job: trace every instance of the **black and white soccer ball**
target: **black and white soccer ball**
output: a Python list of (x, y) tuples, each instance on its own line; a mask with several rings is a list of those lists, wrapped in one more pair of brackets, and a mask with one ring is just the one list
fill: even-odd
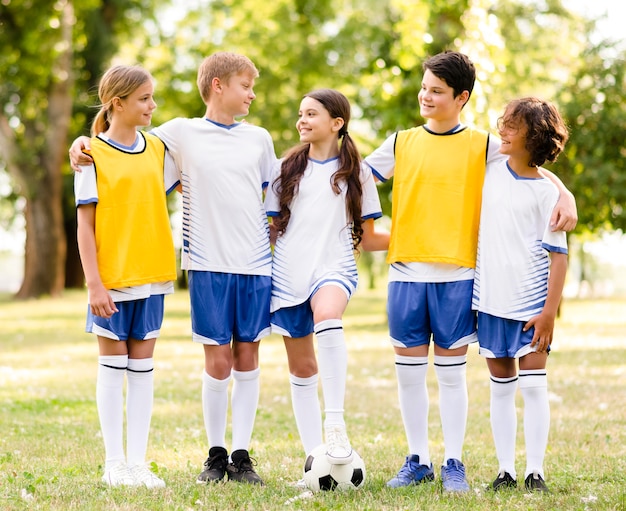
[(329, 463), (326, 456), (326, 444), (321, 444), (313, 449), (306, 459), (304, 467), (304, 480), (307, 488), (314, 492), (323, 491), (332, 491), (337, 490), (342, 491), (362, 488), (366, 478), (366, 470), (364, 461), (357, 452), (353, 449), (353, 459), (349, 464), (338, 465)]

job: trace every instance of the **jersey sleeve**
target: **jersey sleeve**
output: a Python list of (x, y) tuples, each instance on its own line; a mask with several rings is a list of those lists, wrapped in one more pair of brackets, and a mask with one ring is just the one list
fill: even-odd
[(549, 252), (568, 254), (567, 236), (564, 231), (552, 231), (550, 224), (551, 215), (558, 200), (559, 193), (555, 185), (546, 179), (545, 185), (549, 191), (544, 196), (541, 206), (545, 227), (541, 241), (542, 248)]
[(175, 190), (176, 187), (180, 184), (181, 180), (181, 175), (175, 161), (172, 156), (170, 152), (166, 149), (165, 153), (164, 162), (164, 182), (166, 193), (168, 194)]
[(77, 207), (85, 204), (98, 203), (98, 195), (96, 178), (95, 165), (89, 165), (87, 166), (81, 166), (81, 172), (76, 172), (74, 176), (74, 183), (75, 203)]
[(272, 139), (269, 133), (264, 130), (265, 135), (265, 148), (263, 154), (263, 160), (261, 163), (261, 173), (262, 185), (264, 189), (266, 188), (274, 176), (274, 172), (277, 160)]
[(395, 133), (390, 136), (373, 152), (369, 156), (365, 158), (365, 162), (371, 169), (372, 174), (381, 181), (386, 181), (393, 176), (395, 165), (395, 145), (397, 133)]
[(370, 219), (374, 219), (382, 217), (382, 210), (377, 188), (372, 173), (371, 168), (364, 163), (361, 170), (362, 194), (362, 208), (361, 215), (363, 220)]
[(269, 184), (266, 189), (265, 202), (265, 209), (268, 216), (276, 216), (280, 213), (279, 200), (277, 195), (274, 189), (274, 182), (278, 179), (280, 175), (280, 171), (282, 160), (280, 160), (275, 162), (273, 169), (271, 173), (271, 177), (268, 179)]

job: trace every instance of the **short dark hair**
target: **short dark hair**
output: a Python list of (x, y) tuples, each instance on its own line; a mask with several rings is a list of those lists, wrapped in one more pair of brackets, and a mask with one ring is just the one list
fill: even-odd
[(423, 71), (429, 70), (440, 79), (445, 81), (447, 85), (453, 89), (455, 98), (465, 90), (469, 92), (468, 101), (473, 90), (476, 77), (476, 73), (474, 65), (467, 55), (457, 52), (448, 50), (428, 58), (423, 64)]

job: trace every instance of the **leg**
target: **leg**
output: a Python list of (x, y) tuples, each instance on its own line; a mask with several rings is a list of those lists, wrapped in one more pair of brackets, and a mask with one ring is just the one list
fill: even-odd
[(232, 373), (234, 382), (231, 396), (232, 418), (232, 452), (242, 449), (248, 451), (252, 435), (259, 398), (260, 388), (258, 358), (259, 342), (242, 342), (234, 341), (233, 346), (233, 369)]
[(313, 312), (314, 328), (318, 345), (319, 366), (324, 400), (324, 427), (328, 461), (334, 464), (346, 464), (352, 460), (352, 449), (346, 431), (344, 416), (344, 408), (347, 373), (347, 350), (342, 322), (342, 317), (348, 302), (348, 297), (342, 289), (332, 284), (319, 289), (311, 299), (311, 308)]
[(518, 381), (515, 358), (506, 358), (487, 358), (487, 365), (491, 374), (490, 383), (490, 417), (492, 430), (499, 466), (499, 474), (492, 486), (495, 490), (506, 487), (516, 487), (515, 452), (517, 425), (517, 417), (515, 403), (515, 398)]
[(526, 488), (530, 490), (547, 491), (544, 481), (543, 463), (548, 440), (550, 425), (550, 411), (547, 388), (547, 379), (546, 366), (548, 354), (544, 352), (540, 353), (534, 352), (526, 355), (520, 359), (519, 384), (524, 401), (524, 432), (527, 457), (525, 476)]
[(123, 438), (124, 407), (123, 392), (124, 379), (128, 363), (128, 350), (126, 342), (98, 336), (99, 353), (96, 389), (96, 402), (105, 449), (105, 471), (103, 479), (106, 483), (112, 486), (123, 485), (135, 485), (134, 479), (128, 470), (124, 451)]
[(322, 418), (318, 390), (318, 370), (313, 341), (313, 333), (305, 337), (299, 338), (283, 337), (287, 355), (289, 369), (292, 405), (297, 427), (305, 453), (305, 455), (323, 442), (322, 431)]

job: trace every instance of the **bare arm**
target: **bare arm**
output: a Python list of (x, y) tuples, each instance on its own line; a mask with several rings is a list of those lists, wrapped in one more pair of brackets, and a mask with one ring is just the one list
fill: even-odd
[(366, 251), (381, 251), (388, 250), (389, 245), (390, 235), (388, 232), (380, 231), (376, 231), (374, 227), (374, 219), (368, 219), (362, 223), (363, 232), (361, 246)]
[(89, 293), (90, 306), (92, 314), (109, 319), (113, 314), (118, 311), (110, 295), (102, 283), (98, 268), (95, 235), (95, 218), (96, 208), (95, 204), (86, 204), (78, 207), (77, 214), (77, 236), (80, 255), (83, 268)]
[(552, 343), (555, 319), (561, 298), (568, 264), (566, 254), (552, 252), (551, 259), (550, 272), (548, 282), (548, 288), (546, 301), (542, 312), (538, 315), (532, 318), (525, 324), (524, 329), (526, 331), (534, 326), (535, 330), (531, 346), (537, 345), (537, 352), (545, 352), (548, 346)]
[(81, 172), (80, 165), (86, 166), (93, 164), (93, 159), (89, 156), (83, 153), (83, 150), (90, 150), (90, 138), (85, 136), (81, 136), (74, 140), (74, 141), (70, 147), (69, 154), (71, 166), (76, 172)]
[(559, 190), (559, 199), (553, 211), (550, 221), (550, 225), (553, 231), (564, 231), (568, 232), (573, 230), (576, 226), (578, 219), (576, 203), (574, 195), (570, 192), (556, 175), (541, 167), (539, 171), (543, 176), (549, 179), (556, 185)]

